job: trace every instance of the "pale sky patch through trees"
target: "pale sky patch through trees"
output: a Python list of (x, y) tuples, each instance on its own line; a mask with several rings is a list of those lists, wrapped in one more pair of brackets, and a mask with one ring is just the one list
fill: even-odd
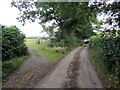
[[(22, 24), (19, 22), (17, 22), (19, 21), (15, 19), (20, 16), (17, 14), (19, 14), (19, 10), (17, 8), (13, 7), (11, 7), (11, 1), (13, 0), (0, 0), (0, 13), (1, 11), (0, 16), (0, 24), (7, 26), (16, 25), (27, 37), (32, 36), (49, 36), (44, 32), (42, 32), (43, 29), (41, 25), (37, 23), (40, 21), (33, 22), (35, 23), (31, 23), (27, 22), (23, 27)], [(104, 19), (103, 18), (103, 16), (97, 18), (100, 20)], [(47, 27), (48, 26), (52, 23), (47, 23)]]
[(19, 15), (19, 10), (17, 8), (13, 7), (11, 7), (11, 2), (10, 4), (11, 0), (0, 0), (0, 24), (7, 26), (16, 25), (27, 37), (32, 36), (47, 36), (46, 33), (40, 31), (44, 30), (43, 29), (41, 25), (37, 23), (39, 22), (37, 21), (33, 23), (26, 23), (25, 26), (21, 26), (23, 25), (15, 19), (19, 16), (18, 13)]

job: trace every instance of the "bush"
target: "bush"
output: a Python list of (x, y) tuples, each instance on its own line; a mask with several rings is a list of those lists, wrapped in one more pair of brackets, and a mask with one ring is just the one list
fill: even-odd
[(95, 53), (102, 59), (99, 59), (103, 61), (106, 66), (106, 70), (107, 70), (113, 79), (114, 76), (114, 79), (118, 81), (119, 84), (120, 80), (120, 38), (119, 36), (115, 38), (111, 37), (105, 38), (97, 36), (95, 36), (91, 38), (90, 41), (90, 49), (92, 49), (97, 52)]
[(12, 58), (21, 56), (29, 54), (27, 52), (27, 48), (24, 43), (24, 41), (25, 35), (21, 33), (21, 31), (15, 26), (9, 26), (11, 27), (6, 27), (2, 28), (2, 61), (4, 61), (12, 59)]

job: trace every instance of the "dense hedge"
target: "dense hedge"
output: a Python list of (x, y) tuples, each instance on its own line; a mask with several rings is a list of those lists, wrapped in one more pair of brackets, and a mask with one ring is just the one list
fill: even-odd
[(24, 39), (25, 37), (23, 33), (21, 33), (21, 31), (15, 26), (11, 26), (9, 27), (2, 27), (2, 61), (10, 60), (11, 59), (15, 57), (24, 56), (22, 55), (27, 55), (27, 48), (24, 43)]
[(105, 38), (102, 37), (102, 38), (98, 36), (95, 36), (91, 38), (90, 43), (90, 48), (95, 50), (97, 55), (102, 59), (99, 60), (101, 60), (105, 63), (106, 67), (106, 71), (107, 69), (108, 71), (111, 75), (112, 76), (116, 78), (117, 81), (118, 79), (120, 83), (120, 38), (119, 36), (115, 37), (111, 37), (107, 38), (103, 37)]

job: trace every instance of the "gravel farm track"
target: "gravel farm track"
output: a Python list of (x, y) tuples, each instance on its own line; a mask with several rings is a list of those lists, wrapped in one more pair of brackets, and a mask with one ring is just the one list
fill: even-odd
[[(75, 49), (72, 51), (67, 55), (57, 62), (53, 64), (47, 57), (36, 49), (32, 47), (30, 47), (28, 48), (31, 55), (31, 57), (24, 61), (20, 68), (13, 73), (3, 85), (3, 88), (103, 88), (103, 86), (100, 80), (94, 67), (89, 59), (89, 56), (87, 51), (88, 47), (87, 45), (84, 45), (80, 47)], [(32, 50), (36, 50), (40, 55), (41, 56), (36, 56), (32, 51)]]

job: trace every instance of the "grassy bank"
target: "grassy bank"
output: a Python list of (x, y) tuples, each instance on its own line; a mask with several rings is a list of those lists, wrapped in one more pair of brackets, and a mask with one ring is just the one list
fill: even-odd
[(92, 62), (95, 66), (96, 67), (97, 71), (100, 75), (100, 77), (103, 83), (103, 86), (106, 88), (114, 88), (119, 87), (118, 82), (114, 80), (113, 76), (111, 76), (111, 75), (107, 69), (107, 68), (104, 62), (102, 61), (100, 55), (99, 57), (99, 53), (98, 55), (95, 50), (90, 48), (88, 49), (89, 55), (90, 57)]
[(94, 36), (90, 38), (89, 51), (90, 57), (91, 57), (93, 62), (96, 66), (99, 72), (100, 72), (103, 79), (101, 79), (105, 81), (105, 85), (107, 82), (107, 85), (105, 86), (112, 88), (117, 88), (119, 87), (120, 89), (120, 57), (119, 59), (120, 55), (120, 37), (115, 37), (117, 38), (113, 37), (105, 38), (98, 36)]
[(23, 56), (21, 57), (17, 57), (12, 59), (8, 61), (2, 62), (2, 78), (3, 80), (7, 78), (14, 70), (18, 69), (25, 59), (26, 59), (30, 56)]
[(0, 61), (0, 83), (1, 85), (2, 77), (2, 61)]
[(26, 42), (25, 42), (27, 46), (35, 47), (36, 48), (41, 52), (45, 54), (52, 62), (56, 62), (58, 60), (66, 54), (70, 52), (71, 51), (66, 48), (60, 47), (50, 47), (49, 48), (48, 43), (46, 43), (36, 44), (36, 40), (38, 39), (25, 39)]

